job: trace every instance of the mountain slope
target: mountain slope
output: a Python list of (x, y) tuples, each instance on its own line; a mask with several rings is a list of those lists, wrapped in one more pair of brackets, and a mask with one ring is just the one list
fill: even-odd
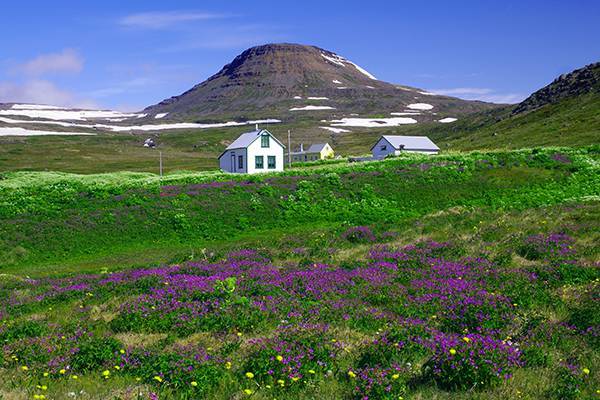
[(168, 119), (200, 118), (220, 116), (237, 117), (279, 117), (283, 115), (305, 115), (307, 111), (317, 111), (338, 116), (349, 113), (369, 113), (402, 112), (406, 106), (416, 103), (425, 103), (432, 106), (435, 112), (461, 114), (492, 108), (491, 104), (433, 95), (416, 88), (396, 85), (378, 80), (364, 69), (336, 54), (318, 47), (294, 44), (270, 44), (251, 48), (243, 52), (216, 74), (181, 95), (172, 97), (145, 109), (145, 113), (152, 115), (168, 113)]
[(406, 127), (405, 132), (417, 131), (443, 143), (442, 148), (471, 149), (494, 148), (514, 148), (557, 145), (564, 146), (580, 146), (600, 143), (600, 63), (595, 63), (569, 73), (562, 75), (545, 87), (537, 91), (517, 106), (506, 106), (465, 116), (454, 123), (441, 126), (434, 124), (424, 124), (417, 127)]
[(558, 77), (553, 82), (541, 89), (535, 92), (514, 109), (513, 114), (518, 114), (537, 109), (548, 104), (554, 104), (566, 99), (584, 95), (590, 93), (600, 94), (600, 62), (597, 62)]

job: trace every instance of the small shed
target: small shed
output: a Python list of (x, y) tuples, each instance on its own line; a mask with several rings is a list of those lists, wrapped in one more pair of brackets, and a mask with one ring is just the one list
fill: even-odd
[(380, 159), (390, 155), (398, 155), (402, 152), (414, 152), (428, 154), (437, 154), (440, 150), (438, 146), (426, 136), (409, 136), (385, 135), (379, 138), (379, 139), (371, 149), (373, 158)]

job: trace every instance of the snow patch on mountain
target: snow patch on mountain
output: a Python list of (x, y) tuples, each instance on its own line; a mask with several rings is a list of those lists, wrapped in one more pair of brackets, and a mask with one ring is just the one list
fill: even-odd
[(443, 123), (451, 123), (457, 121), (457, 118), (447, 117), (448, 118), (444, 118), (438, 121), (438, 122)]
[(332, 126), (341, 127), (339, 126), (348, 127), (367, 127), (371, 128), (384, 127), (391, 127), (403, 125), (408, 124), (414, 124), (418, 122), (413, 118), (399, 117), (394, 117), (392, 118), (343, 118), (338, 120), (334, 120), (330, 121)]
[(417, 110), (429, 110), (433, 109), (433, 106), (429, 104), (425, 103), (415, 103), (407, 105), (407, 108)]
[(360, 72), (364, 75), (373, 80), (377, 80), (377, 78), (363, 68), (356, 64), (336, 54), (331, 53), (331, 56), (324, 53), (321, 53), (322, 57), (336, 65), (344, 67), (347, 67), (346, 63), (353, 66)]
[(295, 107), (288, 110), (291, 111), (303, 111), (322, 110), (332, 110), (336, 108), (329, 106), (320, 106), (306, 105), (308, 106), (300, 107)]
[(329, 127), (324, 127), (322, 126), (319, 128), (330, 131), (334, 133), (339, 133), (352, 132), (349, 130), (341, 128)]
[(0, 117), (0, 122), (12, 124), (37, 124), (94, 129), (101, 129), (115, 132), (138, 131), (155, 131), (181, 129), (204, 129), (241, 126), (247, 125), (280, 123), (282, 120), (274, 119), (267, 119), (238, 122), (232, 121), (221, 123), (202, 124), (198, 123), (183, 123), (161, 124), (134, 125), (130, 126), (122, 126), (103, 124), (86, 124), (56, 121), (22, 120)]
[(74, 120), (85, 121), (91, 119), (129, 118), (140, 118), (142, 114), (132, 113), (124, 113), (116, 111), (106, 110), (75, 110), (60, 108), (53, 108), (52, 106), (32, 105), (13, 105), (10, 109), (0, 110), (0, 115), (19, 116), (25, 116), (31, 118), (38, 118), (54, 120)]

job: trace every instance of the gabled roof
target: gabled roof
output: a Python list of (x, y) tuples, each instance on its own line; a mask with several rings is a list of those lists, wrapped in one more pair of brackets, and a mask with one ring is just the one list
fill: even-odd
[(308, 149), (306, 152), (309, 153), (318, 153), (322, 151), (328, 144), (326, 143), (322, 143), (320, 144), (312, 144)]
[(241, 134), (238, 138), (231, 143), (219, 157), (220, 158), (226, 151), (236, 149), (246, 148), (252, 144), (256, 140), (264, 133), (266, 133), (280, 145), (284, 148), (286, 147), (266, 129), (261, 129)]
[[(392, 145), (394, 149), (399, 150), (402, 145), (405, 150), (421, 150), (438, 151), (439, 147), (434, 143), (426, 136), (406, 136), (388, 135), (384, 135), (379, 139), (383, 138)], [(371, 151), (379, 141), (379, 140), (371, 147)]]

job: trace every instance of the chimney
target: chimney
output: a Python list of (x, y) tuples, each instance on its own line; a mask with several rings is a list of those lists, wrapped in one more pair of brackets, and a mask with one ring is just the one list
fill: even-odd
[(301, 142), (300, 147), (300, 152), (304, 152), (303, 145)]
[(259, 124), (257, 123), (255, 126), (255, 130), (257, 130), (258, 132), (259, 128)]

